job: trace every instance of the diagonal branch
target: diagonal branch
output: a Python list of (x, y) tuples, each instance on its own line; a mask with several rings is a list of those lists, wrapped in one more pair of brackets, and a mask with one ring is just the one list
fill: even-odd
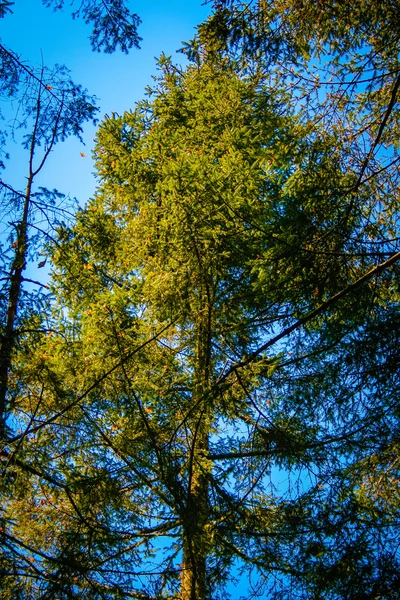
[(288, 327), (272, 338), (249, 355), (246, 359), (233, 364), (214, 384), (215, 387), (222, 384), (233, 372), (250, 364), (264, 352), (271, 347), (321, 314), (340, 300), (360, 287), (375, 276), (379, 275), (400, 260), (400, 251), (382, 263), (374, 267), (356, 281), (340, 291), (315, 309)]

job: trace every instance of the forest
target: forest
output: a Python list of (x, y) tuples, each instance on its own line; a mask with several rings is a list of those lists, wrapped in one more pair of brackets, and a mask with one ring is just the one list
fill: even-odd
[[(99, 120), (94, 151), (97, 192), (76, 209), (59, 193), (35, 184), (56, 144), (82, 134), (85, 123), (98, 121), (96, 99), (72, 81), (66, 68), (33, 67), (0, 41), (0, 91), (3, 102), (18, 101), (22, 142), (29, 159), (23, 190), (1, 179), (0, 336), (0, 600), (226, 600), (383, 600), (399, 598), (400, 454), (399, 360), (400, 356), (399, 90), (400, 86), (400, 12), (397, 0), (359, 0), (351, 5), (339, 0), (214, 0), (209, 16), (183, 46), (184, 68), (161, 54), (154, 82), (141, 103)], [(140, 19), (124, 0), (77, 0), (71, 9), (92, 28), (93, 51), (126, 52), (140, 45)], [(6, 120), (0, 121), (0, 170), (6, 162)], [(50, 266), (49, 280), (41, 284), (30, 265)], [(0, 0), (0, 25), (6, 22), (14, 3)], [(62, 0), (42, 0), (46, 7), (70, 10)]]

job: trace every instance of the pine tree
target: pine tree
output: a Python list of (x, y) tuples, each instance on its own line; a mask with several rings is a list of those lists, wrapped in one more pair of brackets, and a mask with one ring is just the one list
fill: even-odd
[[(256, 291), (256, 264), (270, 237), (261, 229), (273, 220), (277, 187), (264, 176), (271, 163), (277, 160), (276, 178), (290, 178), (290, 167), (285, 156), (298, 145), (300, 133), (293, 117), (278, 114), (279, 99), (258, 80), (241, 80), (228, 65), (193, 67), (183, 74), (162, 58), (162, 75), (150, 99), (131, 113), (113, 116), (100, 127), (96, 152), (99, 176), (103, 181), (95, 198), (78, 217), (75, 230), (61, 232), (60, 250), (55, 250), (57, 296), (63, 297), (75, 319), (82, 354), (90, 352), (88, 366), (91, 377), (98, 380), (116, 363), (120, 366), (93, 391), (84, 410), (87, 417), (97, 412), (93, 445), (108, 443), (130, 484), (125, 483), (137, 527), (143, 527), (146, 517), (162, 535), (174, 538), (158, 586), (168, 594), (169, 578), (179, 573), (181, 598), (209, 598), (223, 581), (234, 558), (246, 554), (246, 540), (239, 541), (238, 518), (244, 528), (252, 528), (253, 504), (266, 512), (270, 502), (263, 492), (256, 502), (253, 482), (264, 477), (263, 459), (256, 464), (237, 466), (237, 482), (228, 461), (224, 468), (214, 465), (209, 453), (251, 445), (245, 435), (255, 417), (245, 389), (254, 387), (272, 365), (267, 357), (236, 378), (231, 366), (244, 360), (283, 316), (279, 314), (280, 306)], [(243, 485), (251, 499), (242, 501)], [(131, 497), (131, 489), (145, 502)]]
[[(320, 85), (310, 84), (314, 97), (302, 111), (296, 101), (306, 88), (292, 88), (273, 63), (280, 55), (271, 51), (265, 62), (256, 39), (256, 56), (227, 55), (218, 33), (191, 47), (194, 64), (183, 73), (163, 57), (155, 87), (135, 111), (109, 117), (99, 128), (96, 156), (100, 185), (95, 197), (77, 215), (75, 226), (61, 228), (51, 251), (54, 263), (53, 292), (59, 304), (49, 320), (51, 333), (40, 340), (28, 365), (20, 354), (16, 362), (29, 379), (30, 397), (41, 401), (29, 424), (30, 452), (10, 458), (10, 490), (18, 491), (29, 468), (33, 477), (29, 495), (10, 498), (4, 512), (4, 536), (11, 554), (20, 543), (19, 570), (8, 576), (15, 598), (28, 580), (32, 597), (114, 597), (203, 599), (223, 597), (227, 583), (238, 569), (249, 577), (249, 592), (271, 598), (319, 598), (396, 597), (398, 564), (395, 546), (399, 507), (396, 489), (398, 478), (398, 302), (397, 193), (390, 179), (390, 168), (378, 168), (385, 142), (393, 154), (396, 89), (392, 89), (387, 110), (373, 123), (366, 110), (374, 91), (344, 104), (314, 104)], [(289, 45), (284, 59), (300, 61), (305, 51)], [(23, 432), (9, 441), (10, 450), (24, 442)], [(376, 132), (369, 150), (361, 152), (361, 142)], [(356, 123), (345, 134), (352, 113)]]
[[(396, 557), (387, 555), (393, 539), (392, 504), (366, 529), (364, 525), (381, 501), (373, 498), (367, 465), (387, 436), (379, 462), (385, 464), (396, 440), (396, 420), (391, 399), (396, 387), (393, 370), (396, 336), (389, 331), (397, 301), (397, 253), (389, 248), (367, 253), (363, 247), (369, 235), (372, 249), (382, 231), (365, 216), (379, 189), (374, 181), (357, 190), (357, 203), (350, 212), (344, 189), (351, 188), (358, 175), (337, 159), (345, 144), (335, 132), (322, 132), (287, 108), (288, 96), (269, 87), (267, 75), (238, 76), (230, 63), (206, 58), (182, 74), (163, 58), (163, 74), (149, 100), (132, 113), (114, 115), (100, 127), (96, 155), (101, 185), (95, 198), (79, 216), (74, 231), (63, 231), (60, 251), (55, 252), (57, 293), (69, 307), (93, 385), (83, 412), (93, 427), (93, 446), (108, 445), (128, 479), (123, 485), (143, 500), (130, 498), (130, 508), (143, 532), (145, 517), (154, 528), (152, 537), (171, 537), (164, 563), (157, 545), (153, 550), (159, 562), (159, 579), (151, 576), (151, 559), (143, 591), (151, 597), (175, 591), (181, 599), (216, 597), (238, 561), (269, 597), (279, 597), (295, 585), (299, 597), (331, 592), (340, 598), (364, 588), (373, 591), (381, 580), (389, 591), (395, 589)], [(381, 361), (382, 342), (392, 358)], [(379, 530), (381, 547), (377, 548), (374, 532)], [(386, 429), (389, 410), (394, 430)], [(127, 590), (138, 585), (125, 579)], [(278, 485), (279, 472), (287, 483)]]
[[(329, 428), (315, 418), (310, 407), (286, 402), (288, 382), (296, 372), (290, 365), (307, 358), (306, 344), (320, 341), (321, 315), (327, 312), (337, 326), (348, 308), (339, 302), (374, 277), (356, 259), (337, 260), (343, 239), (336, 230), (321, 242), (341, 206), (340, 190), (353, 175), (342, 172), (332, 152), (336, 139), (315, 140), (285, 106), (286, 97), (265, 84), (261, 76), (238, 77), (230, 63), (206, 60), (182, 73), (162, 58), (162, 74), (149, 98), (132, 113), (112, 116), (100, 126), (96, 156), (101, 186), (86, 210), (78, 214), (76, 228), (62, 231), (59, 248), (54, 250), (56, 294), (68, 308), (77, 348), (78, 389), (90, 389), (80, 407), (85, 423), (85, 448), (96, 448), (87, 464), (104, 461), (98, 446), (111, 453), (121, 479), (125, 507), (138, 532), (152, 526), (152, 537), (170, 537), (163, 560), (159, 548), (143, 547), (142, 566), (147, 558), (147, 585), (138, 593), (169, 595), (174, 590), (183, 599), (216, 597), (237, 561), (267, 578), (269, 591), (285, 589), (290, 578), (304, 583), (308, 576), (300, 568), (291, 548), (318, 502), (323, 484), (316, 483), (303, 492), (303, 469), (323, 473), (329, 468), (319, 449), (330, 443)], [(292, 250), (300, 236), (305, 248), (325, 244), (327, 251), (312, 267)], [(270, 477), (277, 468), (287, 471), (288, 489), (276, 491)], [(119, 551), (120, 575), (126, 574), (126, 589), (132, 590), (127, 564), (138, 559)], [(322, 524), (315, 535), (310, 530), (302, 544), (311, 545), (324, 534)], [(151, 576), (153, 550), (159, 563), (159, 577)], [(333, 348), (343, 339), (342, 331), (335, 335), (328, 323)], [(359, 223), (350, 218), (346, 230), (351, 233)], [(316, 291), (323, 273), (327, 288)], [(316, 194), (316, 180), (325, 187)], [(293, 350), (298, 358), (286, 360)]]
[[(32, 67), (8, 48), (0, 44), (1, 98), (17, 110), (15, 118), (7, 120), (0, 134), (1, 147), (0, 168), (9, 160), (7, 139), (20, 138), (27, 157), (26, 181), (20, 187), (14, 186), (3, 176), (0, 182), (0, 193), (2, 224), (0, 310), (0, 451), (1, 471), (0, 490), (2, 507), (0, 517), (1, 552), (0, 557), (0, 596), (11, 599), (40, 596), (43, 589), (62, 590), (68, 597), (72, 597), (74, 559), (71, 552), (71, 545), (78, 533), (70, 519), (68, 532), (62, 526), (71, 507), (64, 502), (56, 503), (60, 490), (66, 490), (61, 471), (54, 470), (50, 451), (29, 433), (45, 410), (51, 410), (44, 400), (46, 365), (49, 355), (41, 351), (43, 344), (52, 334), (50, 311), (51, 297), (48, 287), (35, 270), (46, 265), (43, 249), (59, 224), (71, 218), (72, 209), (67, 197), (58, 191), (36, 186), (38, 177), (43, 171), (56, 144), (71, 135), (81, 136), (85, 121), (94, 121), (97, 110), (94, 99), (80, 86), (73, 83), (66, 68), (58, 66), (53, 69)], [(92, 44), (96, 50), (113, 51), (118, 45), (125, 51), (138, 44), (136, 15), (130, 15), (122, 2), (95, 2), (83, 2), (74, 17), (81, 16), (95, 25)], [(30, 552), (44, 562), (49, 561), (49, 571), (36, 569)], [(0, 17), (8, 16), (14, 2), (0, 1)], [(61, 511), (49, 522), (49, 506), (54, 505)], [(52, 381), (59, 395), (67, 395), (58, 381)], [(62, 530), (58, 536), (54, 533), (59, 525)]]
[[(24, 96), (19, 108), (19, 123), (27, 132), (23, 137), (23, 146), (26, 152), (27, 166), (25, 190), (16, 189), (5, 181), (1, 181), (1, 198), (5, 237), (2, 257), (0, 343), (0, 434), (1, 483), (2, 513), (0, 519), (2, 542), (1, 565), (1, 595), (5, 598), (27, 597), (30, 592), (32, 580), (21, 581), (14, 573), (22, 575), (29, 570), (23, 538), (14, 536), (8, 529), (9, 522), (31, 533), (36, 533), (32, 525), (39, 502), (37, 476), (55, 480), (47, 470), (48, 465), (41, 458), (43, 450), (29, 435), (29, 430), (36, 418), (43, 399), (43, 366), (35, 362), (36, 353), (43, 343), (41, 339), (51, 332), (50, 307), (51, 298), (48, 287), (33, 271), (32, 264), (40, 269), (46, 265), (46, 259), (41, 252), (58, 225), (71, 217), (67, 200), (60, 192), (37, 186), (37, 179), (44, 169), (48, 158), (57, 143), (74, 134), (80, 136), (84, 122), (95, 119), (96, 109), (90, 96), (79, 86), (73, 84), (66, 69), (59, 67), (52, 72), (45, 68), (34, 71), (26, 68)], [(28, 504), (24, 515), (20, 504)], [(43, 544), (40, 540), (38, 551)], [(18, 440), (13, 444), (16, 435)]]

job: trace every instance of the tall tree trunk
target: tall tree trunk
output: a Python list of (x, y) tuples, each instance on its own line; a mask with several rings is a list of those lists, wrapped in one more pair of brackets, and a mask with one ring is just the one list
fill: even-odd
[(209, 534), (207, 527), (209, 520), (208, 491), (209, 482), (208, 471), (204, 458), (208, 452), (210, 429), (212, 418), (209, 404), (211, 349), (211, 321), (212, 309), (208, 292), (205, 301), (205, 308), (200, 317), (196, 333), (195, 383), (194, 390), (193, 404), (197, 417), (192, 427), (191, 453), (189, 459), (189, 471), (188, 492), (183, 523), (183, 553), (181, 587), (181, 600), (205, 600), (209, 599), (206, 566), (209, 549)]
[(55, 143), (59, 119), (61, 114), (62, 104), (52, 126), (52, 135), (38, 167), (34, 169), (34, 161), (36, 146), (38, 142), (39, 125), (42, 105), (41, 100), (43, 73), (42, 69), (36, 104), (36, 112), (29, 149), (29, 172), (25, 192), (22, 216), (17, 228), (16, 250), (10, 273), (10, 284), (8, 296), (8, 304), (6, 322), (3, 334), (0, 341), (0, 439), (4, 439), (6, 432), (8, 378), (12, 362), (12, 354), (15, 344), (15, 323), (20, 302), (23, 278), (23, 271), (25, 270), (28, 252), (28, 220), (31, 203), (32, 188), (35, 176), (40, 172)]
[(17, 234), (15, 254), (10, 273), (10, 284), (8, 298), (8, 304), (6, 322), (0, 345), (0, 439), (4, 439), (5, 435), (5, 426), (7, 410), (7, 394), (8, 378), (11, 365), (12, 352), (15, 344), (15, 324), (21, 293), (23, 277), (22, 274), (26, 266), (26, 262), (28, 247), (28, 239), (27, 235), (29, 210), (33, 177), (32, 172), (28, 179), (25, 195), (25, 199), (21, 221), (17, 227)]
[(208, 552), (207, 533), (206, 529), (208, 508), (207, 503), (207, 483), (204, 481), (197, 481), (196, 488), (192, 490), (190, 500), (187, 505), (186, 517), (184, 527), (183, 554), (182, 568), (181, 595), (182, 600), (204, 600), (208, 598), (206, 576), (206, 561)]

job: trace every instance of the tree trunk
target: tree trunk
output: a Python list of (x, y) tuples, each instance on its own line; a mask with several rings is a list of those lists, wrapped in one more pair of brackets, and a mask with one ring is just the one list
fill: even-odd
[(209, 533), (207, 526), (209, 521), (208, 490), (209, 483), (208, 468), (205, 458), (208, 452), (210, 429), (212, 418), (209, 395), (210, 385), (211, 339), (211, 320), (212, 310), (208, 292), (204, 299), (205, 310), (200, 311), (200, 317), (196, 332), (195, 382), (193, 404), (194, 410), (197, 416), (192, 426), (191, 450), (189, 460), (189, 470), (188, 492), (183, 523), (183, 555), (181, 585), (181, 600), (205, 600), (209, 599), (206, 566), (209, 547)]
[[(205, 600), (209, 597), (207, 592), (206, 569), (206, 562), (208, 551), (208, 546), (207, 531), (206, 527), (208, 519), (208, 484), (204, 475), (198, 475), (189, 495), (185, 514), (185, 521), (183, 525), (183, 554), (181, 584), (181, 600)], [(195, 478), (195, 472), (192, 477)]]
[(21, 293), (22, 283), (23, 279), (22, 274), (26, 266), (27, 249), (28, 241), (27, 234), (29, 209), (33, 176), (31, 175), (28, 180), (26, 191), (22, 218), (17, 228), (17, 237), (15, 254), (10, 273), (10, 285), (8, 299), (7, 317), (4, 332), (1, 339), (0, 348), (0, 439), (4, 439), (5, 435), (5, 426), (7, 410), (7, 396), (8, 378), (11, 365), (11, 359), (15, 341), (15, 324)]

